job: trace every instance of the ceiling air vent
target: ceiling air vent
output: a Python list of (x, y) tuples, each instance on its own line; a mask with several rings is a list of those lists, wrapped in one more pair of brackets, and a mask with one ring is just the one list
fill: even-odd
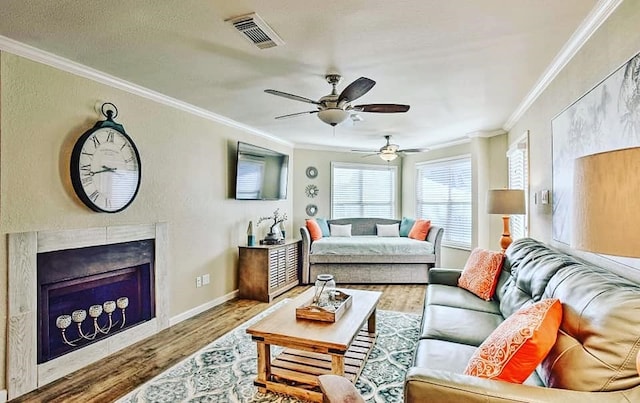
[(255, 13), (247, 14), (230, 18), (224, 21), (231, 23), (243, 36), (260, 49), (264, 49), (273, 47), (283, 45), (284, 41), (272, 30), (262, 18)]

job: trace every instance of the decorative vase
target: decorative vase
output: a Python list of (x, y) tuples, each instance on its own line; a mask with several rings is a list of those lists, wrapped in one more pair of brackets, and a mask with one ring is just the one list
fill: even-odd
[(315, 282), (315, 289), (313, 303), (319, 306), (324, 306), (328, 304), (330, 300), (334, 300), (336, 284), (333, 275), (329, 274), (319, 274)]
[(250, 246), (255, 246), (255, 244), (256, 238), (253, 230), (253, 226), (252, 221), (250, 221), (247, 230), (247, 245)]
[(284, 222), (280, 222), (279, 229), (280, 229), (281, 237), (282, 239), (286, 239), (286, 231), (285, 227)]

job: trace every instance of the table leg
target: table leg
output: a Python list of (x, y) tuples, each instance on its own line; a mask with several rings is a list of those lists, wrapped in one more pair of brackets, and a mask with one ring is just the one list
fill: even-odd
[(332, 354), (331, 355), (331, 373), (336, 375), (343, 376), (344, 376), (345, 365), (344, 355)]
[[(270, 345), (263, 342), (257, 341), (257, 382), (262, 385), (266, 386), (266, 382), (271, 379), (271, 360)], [(263, 387), (259, 387), (259, 392), (265, 393), (266, 389)]]
[(368, 319), (368, 332), (371, 333), (375, 333), (376, 331), (376, 309), (374, 309)]

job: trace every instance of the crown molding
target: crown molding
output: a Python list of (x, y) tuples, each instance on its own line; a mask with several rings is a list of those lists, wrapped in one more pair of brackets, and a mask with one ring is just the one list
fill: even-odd
[(1, 35), (0, 36), (0, 50), (37, 62), (47, 65), (72, 74), (136, 95), (215, 122), (288, 146), (293, 148), (294, 144), (244, 124), (207, 110), (177, 99), (125, 80), (51, 53)]
[(600, 0), (594, 7), (553, 60), (539, 79), (535, 85), (508, 119), (503, 127), (506, 131), (510, 131), (516, 123), (568, 63), (585, 44), (595, 32), (608, 18), (613, 12), (624, 0)]
[(507, 133), (505, 130), (501, 129), (496, 129), (498, 130), (482, 131), (478, 131), (467, 133), (467, 137), (470, 138), (488, 138), (500, 135), (502, 135)]

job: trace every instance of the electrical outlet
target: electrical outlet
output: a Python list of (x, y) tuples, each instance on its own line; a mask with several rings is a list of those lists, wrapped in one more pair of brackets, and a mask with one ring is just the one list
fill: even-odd
[(196, 286), (197, 288), (202, 287), (202, 278), (201, 276), (197, 276), (196, 279)]
[(205, 285), (211, 284), (210, 283), (210, 274), (206, 274), (202, 276), (202, 284)]

